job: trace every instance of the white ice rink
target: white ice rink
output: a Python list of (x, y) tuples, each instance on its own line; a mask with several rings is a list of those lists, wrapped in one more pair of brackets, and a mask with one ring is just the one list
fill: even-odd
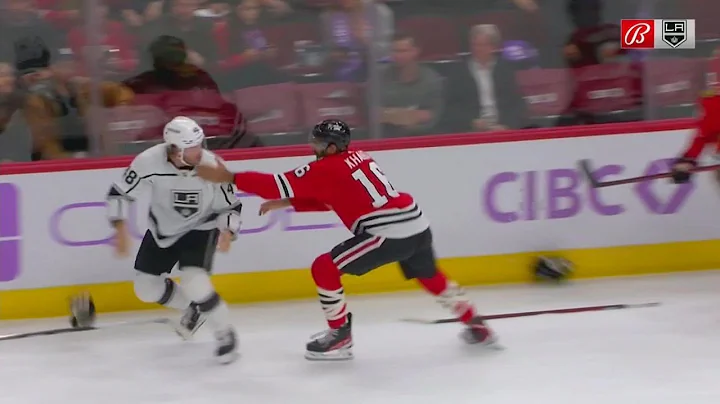
[[(531, 286), (473, 289), (471, 295), (485, 314), (604, 304), (662, 302), (662, 307), (497, 320), (491, 323), (507, 350), (497, 352), (463, 345), (457, 337), (458, 325), (424, 325), (401, 323), (396, 319), (408, 316), (446, 317), (429, 296), (417, 293), (348, 298), (355, 315), (355, 360), (341, 363), (309, 362), (302, 357), (308, 336), (323, 329), (322, 314), (316, 302), (235, 307), (232, 314), (241, 338), (242, 359), (229, 366), (216, 365), (211, 359), (212, 341), (208, 331), (201, 332), (195, 342), (183, 343), (164, 325), (144, 325), (64, 335), (0, 342), (0, 403), (15, 404), (143, 404), (147, 403), (204, 404), (293, 404), (316, 403), (359, 404), (544, 404), (678, 404), (720, 404), (720, 272), (658, 277), (581, 282), (559, 288)], [(65, 319), (0, 323), (0, 334), (66, 325)], [(100, 317), (100, 321), (165, 315), (155, 312), (132, 315)]]

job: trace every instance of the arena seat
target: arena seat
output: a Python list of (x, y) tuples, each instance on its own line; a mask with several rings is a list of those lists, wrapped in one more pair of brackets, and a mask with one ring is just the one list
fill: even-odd
[(352, 83), (336, 82), (338, 83), (321, 83), (301, 84), (297, 85), (304, 120), (301, 124), (305, 130), (311, 128), (317, 123), (325, 119), (335, 118), (345, 120), (352, 128), (365, 128), (367, 124), (364, 99), (362, 89), (359, 85)]
[(281, 83), (277, 84), (245, 88), (235, 91), (235, 101), (246, 120), (249, 130), (256, 134), (280, 134), (296, 132), (299, 130), (299, 113), (298, 96), (295, 83)]
[(559, 116), (568, 109), (572, 96), (571, 80), (570, 75), (567, 69), (530, 69), (519, 71), (516, 76), (519, 88), (528, 105), (528, 111), (531, 118), (553, 118)]

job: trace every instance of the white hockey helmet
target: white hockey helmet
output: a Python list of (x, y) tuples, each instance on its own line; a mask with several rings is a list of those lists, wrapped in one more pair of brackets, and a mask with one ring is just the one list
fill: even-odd
[(163, 139), (166, 144), (175, 146), (181, 150), (201, 145), (204, 145), (205, 137), (203, 129), (192, 119), (182, 116), (177, 116), (165, 125), (163, 132)]

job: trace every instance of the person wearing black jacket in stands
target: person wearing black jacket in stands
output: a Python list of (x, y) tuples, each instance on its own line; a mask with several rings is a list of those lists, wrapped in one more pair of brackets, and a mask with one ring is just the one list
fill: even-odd
[(499, 56), (500, 37), (495, 25), (476, 25), (471, 32), (471, 56), (460, 61), (448, 75), (447, 101), (442, 128), (447, 131), (458, 132), (482, 132), (525, 128), (527, 119), (527, 108), (516, 81), (516, 70), (512, 63)]

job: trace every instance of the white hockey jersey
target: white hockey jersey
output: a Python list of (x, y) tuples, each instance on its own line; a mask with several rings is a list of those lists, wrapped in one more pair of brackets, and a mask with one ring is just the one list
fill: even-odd
[[(223, 230), (229, 230), (235, 234), (240, 230), (242, 204), (236, 196), (235, 184), (213, 184), (197, 177), (194, 168), (180, 169), (169, 161), (165, 144), (159, 144), (144, 151), (135, 158), (119, 180), (113, 183), (107, 196), (107, 212), (110, 222), (127, 219), (129, 205), (145, 190), (151, 190), (148, 227), (158, 245), (163, 248), (171, 246), (183, 235), (192, 230), (210, 230), (216, 228)], [(218, 156), (204, 149), (202, 159), (203, 164), (215, 164)]]

